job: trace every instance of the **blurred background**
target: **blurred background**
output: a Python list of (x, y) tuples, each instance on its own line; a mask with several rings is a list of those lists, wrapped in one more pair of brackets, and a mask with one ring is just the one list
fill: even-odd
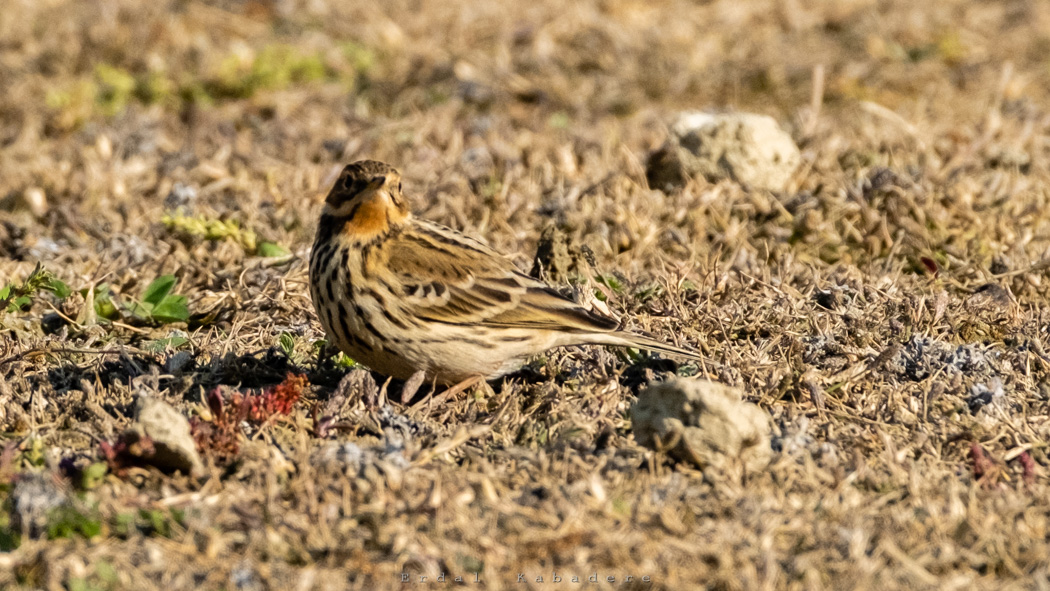
[[(260, 1), (6, 0), (0, 21), (0, 209), (6, 225), (0, 247), (13, 255), (76, 247), (130, 230), (139, 215), (157, 219), (164, 200), (194, 214), (231, 218), (290, 248), (308, 243), (317, 200), (339, 165), (362, 157), (385, 159), (405, 171), (417, 210), (457, 226), (474, 226), (505, 246), (520, 247), (548, 217), (557, 216), (571, 190), (636, 191), (607, 187), (621, 170), (639, 183), (649, 154), (667, 138), (667, 123), (681, 110), (751, 111), (774, 116), (803, 148), (806, 171), (792, 189), (851, 182), (878, 163), (946, 173), (974, 159), (1025, 165), (1045, 157), (1040, 142), (1049, 74), (1050, 12), (1042, 3), (1024, 0), (911, 2), (906, 0), (657, 2), (622, 0), (587, 2), (410, 2)], [(632, 227), (630, 208), (601, 213), (608, 223), (582, 228), (600, 236), (596, 249), (610, 255), (637, 243), (644, 228)], [(29, 227), (33, 236), (13, 243)]]

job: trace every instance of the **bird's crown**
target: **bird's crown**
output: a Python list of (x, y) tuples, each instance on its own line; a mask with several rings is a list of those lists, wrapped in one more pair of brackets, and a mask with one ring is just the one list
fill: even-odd
[(349, 200), (385, 186), (392, 188), (396, 187), (400, 193), (400, 173), (393, 167), (383, 162), (372, 160), (361, 160), (345, 166), (325, 201), (331, 206), (336, 207)]

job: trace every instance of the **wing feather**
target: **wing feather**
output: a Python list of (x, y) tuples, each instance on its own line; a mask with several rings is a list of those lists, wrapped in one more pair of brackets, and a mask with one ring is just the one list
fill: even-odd
[(594, 313), (562, 295), (547, 285), (520, 272), (510, 261), (482, 243), (439, 226), (424, 223), (386, 242), (374, 255), (383, 257), (387, 260), (372, 267), (389, 270), (394, 276), (394, 283), (403, 286), (402, 304), (406, 313), (418, 318), (450, 324), (468, 324), (496, 328), (540, 329), (573, 332), (604, 332), (613, 330), (619, 325), (617, 320)]

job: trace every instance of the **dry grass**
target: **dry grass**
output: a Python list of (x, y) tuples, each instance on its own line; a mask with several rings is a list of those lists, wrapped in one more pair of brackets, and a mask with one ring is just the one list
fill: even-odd
[[(369, 589), (402, 587), (401, 575), (481, 578), (487, 588), (573, 588), (571, 576), (616, 576), (593, 589), (1047, 588), (1050, 537), (1046, 444), (1050, 433), (1047, 271), (1050, 258), (1049, 8), (1033, 1), (665, 2), (427, 2), (11, 0), (0, 14), (0, 286), (26, 278), (37, 260), (75, 291), (64, 300), (42, 292), (26, 308), (0, 316), (0, 546), (0, 587), (15, 589)], [(320, 197), (342, 164), (366, 156), (397, 164), (419, 215), (467, 230), (520, 257), (526, 270), (542, 230), (553, 222), (595, 253), (597, 273), (618, 279), (608, 302), (641, 329), (700, 347), (728, 368), (715, 378), (743, 389), (779, 426), (775, 464), (740, 483), (671, 463), (635, 444), (626, 413), (642, 382), (674, 367), (598, 348), (553, 352), (504, 382), (440, 404), (400, 405), (396, 384), (380, 392), (367, 373), (322, 357), (304, 271)], [(775, 196), (697, 180), (673, 195), (646, 188), (645, 157), (666, 138), (666, 121), (684, 107), (766, 112), (785, 123), (804, 151), (795, 189)], [(311, 385), (289, 415), (245, 425), (233, 460), (205, 448), (211, 468), (202, 481), (131, 466), (120, 476), (92, 468), (128, 421), (136, 394), (157, 393), (189, 416), (208, 416), (207, 392), (252, 394), (291, 373), (306, 373)], [(85, 300), (106, 285), (125, 302), (138, 298), (153, 279), (171, 272), (189, 301), (189, 321), (167, 325), (127, 314), (106, 320)], [(285, 248), (290, 256), (262, 257), (264, 241)], [(813, 101), (815, 72), (823, 71), (823, 101)]]

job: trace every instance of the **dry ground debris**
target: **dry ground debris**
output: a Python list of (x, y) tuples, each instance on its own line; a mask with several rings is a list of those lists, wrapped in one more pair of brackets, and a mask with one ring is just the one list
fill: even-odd
[[(0, 589), (405, 589), (401, 577), (462, 578), (480, 589), (559, 589), (552, 577), (603, 577), (594, 589), (1027, 589), (1047, 587), (1050, 549), (1047, 441), (1050, 431), (1050, 67), (1050, 4), (1028, 0), (702, 2), (586, 1), (340, 2), (333, 0), (7, 0), (0, 14)], [(417, 214), (481, 237), (529, 270), (545, 228), (561, 232), (544, 267), (576, 295), (622, 318), (627, 328), (702, 349), (718, 366), (681, 365), (640, 352), (588, 347), (544, 354), (507, 379), (450, 399), (427, 398), (431, 385), (389, 383), (328, 348), (309, 303), (306, 264), (322, 197), (346, 162), (367, 157), (397, 164)], [(705, 378), (742, 392), (771, 422), (770, 463), (738, 482), (640, 445), (630, 410), (649, 382)], [(651, 156), (670, 141), (679, 112), (770, 116), (800, 152), (789, 180), (772, 191), (686, 170), (669, 185), (646, 179)], [(141, 462), (110, 461), (143, 395), (164, 403), (188, 423), (204, 468), (199, 477)]]

